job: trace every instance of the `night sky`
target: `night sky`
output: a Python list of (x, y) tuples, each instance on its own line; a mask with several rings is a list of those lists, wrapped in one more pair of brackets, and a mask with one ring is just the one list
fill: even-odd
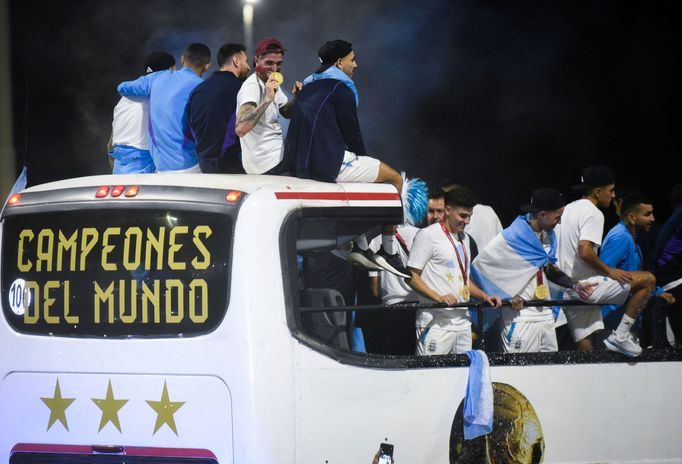
[[(254, 40), (270, 34), (280, 39), (287, 49), (283, 71), (286, 90), (317, 68), (317, 50), (326, 40), (342, 38), (353, 43), (359, 66), (354, 77), (360, 94), (359, 118), (368, 151), (395, 168), (435, 185), (449, 179), (468, 185), (508, 223), (537, 186), (554, 186), (570, 196), (570, 186), (578, 182), (581, 167), (603, 163), (618, 172), (620, 184), (636, 187), (653, 196), (659, 220), (669, 213), (668, 193), (673, 184), (682, 181), (681, 149), (682, 105), (681, 32), (674, 2), (572, 1), (389, 1), (261, 0), (255, 7)], [(178, 59), (188, 43), (203, 42), (215, 53), (223, 42), (243, 42), (241, 3), (237, 0), (61, 1), (55, 2), (10, 0), (14, 134), (19, 166), (28, 165), (29, 185), (70, 177), (108, 172), (106, 149), (118, 82), (139, 77), (144, 57), (153, 50), (167, 50)]]

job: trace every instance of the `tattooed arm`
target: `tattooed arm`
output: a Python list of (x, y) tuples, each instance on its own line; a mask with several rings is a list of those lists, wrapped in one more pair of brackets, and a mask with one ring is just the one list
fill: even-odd
[(261, 102), (257, 105), (253, 102), (249, 102), (242, 104), (238, 111), (237, 122), (235, 129), (236, 134), (240, 137), (242, 137), (252, 130), (267, 108), (274, 100), (276, 91), (279, 85), (273, 77), (265, 83), (265, 93)]

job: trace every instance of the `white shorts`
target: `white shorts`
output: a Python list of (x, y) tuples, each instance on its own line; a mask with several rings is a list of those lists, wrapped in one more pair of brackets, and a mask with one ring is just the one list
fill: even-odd
[(380, 162), (379, 160), (368, 156), (358, 156), (354, 153), (345, 150), (343, 161), (338, 175), (336, 179), (337, 182), (362, 182), (373, 183), (378, 179)]
[(553, 317), (547, 320), (531, 321), (519, 321), (511, 322), (502, 327), (500, 334), (500, 339), (504, 352), (511, 353), (542, 352), (551, 352), (558, 351), (558, 345), (555, 328), (555, 323)]
[[(604, 328), (601, 312), (601, 306), (573, 306), (569, 307), (563, 307), (567, 322), (574, 341), (578, 341), (586, 338), (594, 332)], [(604, 276), (595, 276), (581, 281), (599, 284), (593, 288), (593, 293), (586, 302), (590, 303), (611, 304), (616, 304), (620, 305), (624, 304), (628, 297), (630, 290), (629, 284), (622, 285), (616, 281)], [(573, 290), (568, 290), (567, 295), (572, 299), (579, 299)]]
[(416, 326), (417, 343), (416, 354), (421, 355), (462, 354), (472, 349), (472, 343), (471, 330), (464, 330), (456, 331), (444, 329), (437, 325), (422, 327)]

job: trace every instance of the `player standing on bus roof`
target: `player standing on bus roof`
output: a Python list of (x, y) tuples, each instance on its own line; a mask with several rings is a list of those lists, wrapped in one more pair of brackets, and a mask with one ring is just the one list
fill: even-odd
[[(291, 122), (285, 143), (283, 164), (285, 173), (326, 182), (366, 182), (377, 183), (386, 182), (392, 184), (403, 197), (403, 204), (407, 223), (415, 224), (415, 218), (422, 216), (426, 209), (425, 198), (423, 208), (418, 201), (409, 201), (411, 188), (403, 189), (403, 178), (398, 172), (383, 162), (367, 155), (358, 121), (357, 108), (359, 100), (358, 92), (352, 78), (357, 65), (352, 43), (342, 40), (327, 41), (319, 50), (318, 54), (321, 64), (315, 72), (304, 80), (304, 87), (299, 93), (292, 111)], [(410, 276), (402, 264), (394, 245), (395, 226), (383, 226), (382, 231), (382, 247), (376, 255), (369, 249), (369, 245), (364, 235), (358, 238), (348, 259), (371, 269), (379, 267), (406, 278)], [(425, 186), (422, 181), (423, 195), (417, 194), (414, 198), (426, 197)], [(419, 213), (413, 213), (408, 207), (418, 208)]]
[[(649, 272), (637, 271), (631, 272), (608, 266), (597, 256), (597, 251), (602, 242), (604, 223), (604, 216), (598, 207), (605, 208), (609, 207), (615, 195), (615, 174), (611, 169), (601, 166), (592, 166), (582, 170), (581, 184), (574, 186), (575, 190), (582, 190), (584, 198), (574, 201), (565, 207), (558, 242), (559, 267), (574, 280), (584, 280), (591, 283), (598, 283), (587, 303), (625, 304), (625, 313), (618, 328), (607, 344), (608, 349), (620, 352), (628, 356), (638, 356), (642, 351), (631, 332), (634, 321), (648, 301), (655, 284), (655, 277)], [(578, 350), (587, 351), (592, 350), (593, 346), (589, 337), (593, 333), (604, 328), (600, 306), (563, 307), (572, 336)], [(574, 294), (569, 290), (568, 295), (574, 298)]]

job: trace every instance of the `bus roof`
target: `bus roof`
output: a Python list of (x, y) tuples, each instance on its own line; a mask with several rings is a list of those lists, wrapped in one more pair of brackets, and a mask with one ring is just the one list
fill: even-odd
[(194, 174), (158, 174), (149, 174), (104, 175), (73, 178), (42, 184), (28, 188), (23, 192), (38, 192), (80, 187), (108, 185), (148, 185), (209, 188), (239, 190), (248, 194), (258, 190), (265, 189), (276, 191), (309, 192), (364, 192), (396, 194), (395, 188), (391, 184), (349, 183), (329, 183), (292, 177), (264, 175), (243, 175), (209, 174), (198, 173)]

